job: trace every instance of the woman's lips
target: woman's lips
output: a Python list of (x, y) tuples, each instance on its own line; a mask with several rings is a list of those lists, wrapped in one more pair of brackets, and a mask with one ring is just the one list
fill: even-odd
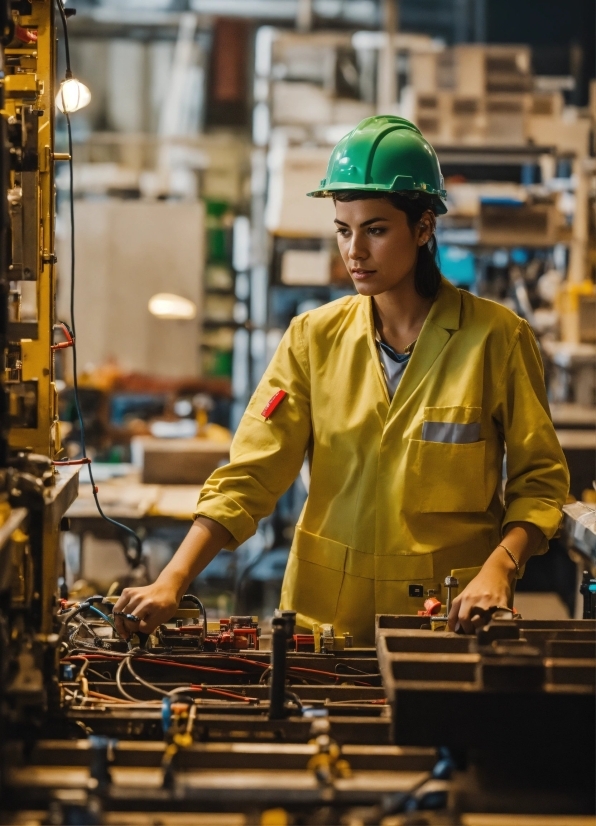
[(362, 281), (367, 279), (374, 275), (376, 272), (375, 270), (353, 269), (351, 271), (352, 277), (356, 280)]

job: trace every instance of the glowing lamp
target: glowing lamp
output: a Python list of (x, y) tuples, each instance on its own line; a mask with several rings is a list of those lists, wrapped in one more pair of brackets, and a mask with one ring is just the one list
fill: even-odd
[(195, 318), (197, 313), (197, 308), (194, 302), (179, 295), (167, 293), (158, 293), (151, 297), (148, 306), (150, 312), (155, 316), (162, 319), (171, 320), (191, 320)]
[(75, 78), (68, 78), (62, 82), (55, 100), (58, 109), (63, 113), (73, 113), (87, 106), (91, 100), (91, 93), (88, 87)]

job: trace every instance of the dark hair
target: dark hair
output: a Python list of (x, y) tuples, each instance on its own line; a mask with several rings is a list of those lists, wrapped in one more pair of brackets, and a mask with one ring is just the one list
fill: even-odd
[[(358, 200), (384, 199), (397, 209), (404, 212), (411, 228), (417, 223), (425, 212), (429, 210), (435, 213), (436, 202), (432, 196), (417, 192), (407, 193), (400, 193), (359, 190), (346, 190), (333, 193), (334, 201), (345, 202), (350, 202)], [(415, 289), (422, 297), (435, 299), (439, 290), (442, 275), (437, 261), (437, 244), (434, 232), (428, 242), (419, 248), (415, 274)]]

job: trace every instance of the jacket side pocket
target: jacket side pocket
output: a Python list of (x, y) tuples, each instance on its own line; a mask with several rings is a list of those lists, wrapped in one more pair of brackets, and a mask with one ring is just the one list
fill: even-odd
[(297, 611), (301, 618), (301, 625), (312, 625), (312, 621), (327, 623), (333, 623), (342, 585), (347, 552), (347, 547), (338, 542), (309, 533), (297, 527), (283, 582), (281, 604), (284, 609)]

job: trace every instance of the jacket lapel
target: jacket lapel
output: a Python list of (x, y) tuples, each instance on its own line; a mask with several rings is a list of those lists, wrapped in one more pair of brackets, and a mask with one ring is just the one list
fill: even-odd
[(391, 401), (389, 395), (385, 378), (379, 357), (376, 342), (374, 321), (372, 303), (370, 296), (362, 299), (362, 308), (365, 319), (367, 340), (372, 359), (373, 369), (375, 370), (381, 392), (387, 406), (387, 412), (389, 409)]
[[(430, 371), (433, 365), (452, 335), (460, 327), (461, 299), (459, 291), (443, 278), (438, 296), (431, 308), (420, 334), (410, 360), (390, 405), (389, 414), (391, 419), (397, 417), (401, 410)], [(379, 361), (375, 348), (376, 361)], [(370, 299), (372, 316), (372, 303)]]

